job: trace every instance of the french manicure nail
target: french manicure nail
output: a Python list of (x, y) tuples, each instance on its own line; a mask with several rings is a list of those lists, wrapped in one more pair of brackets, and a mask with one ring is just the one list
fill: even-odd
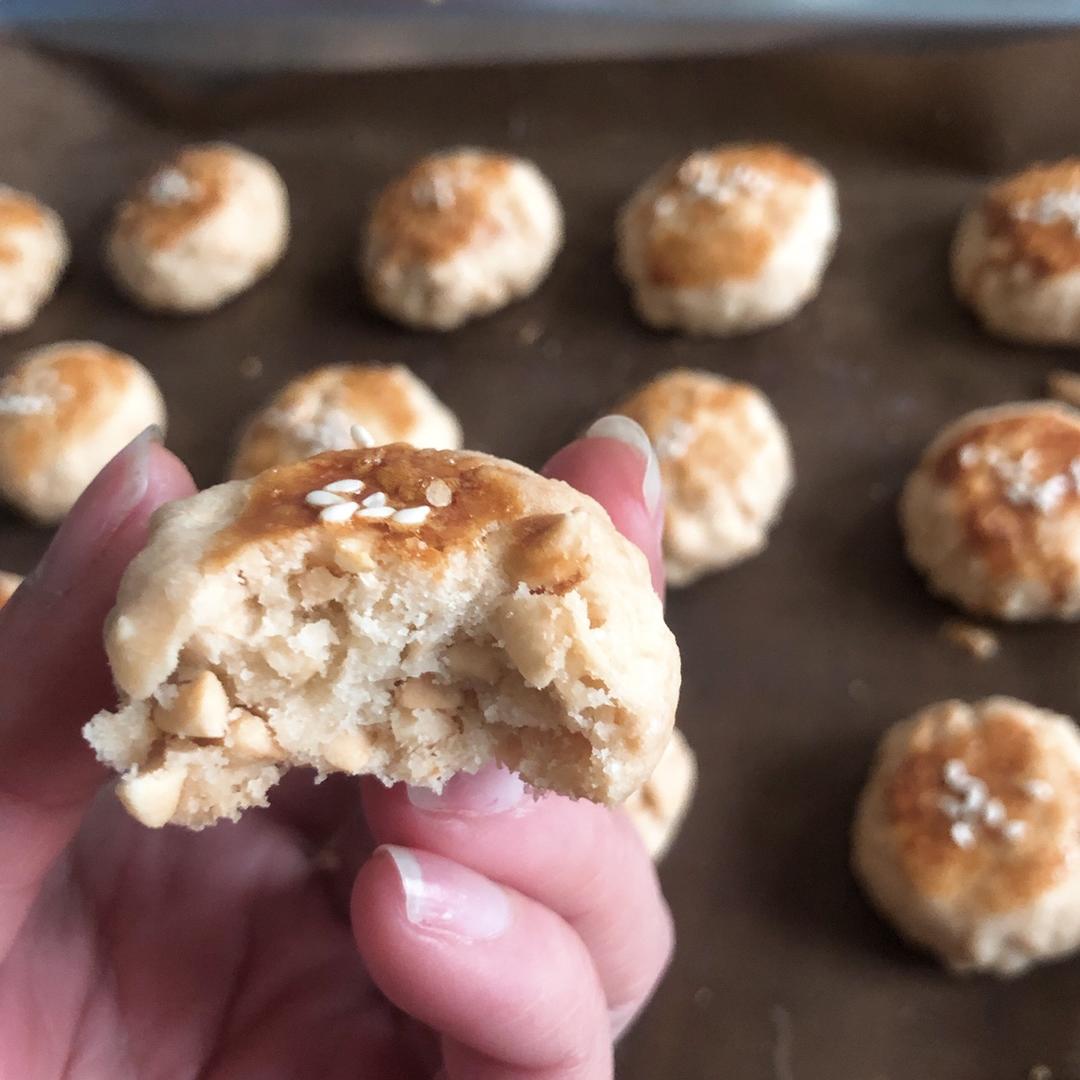
[(148, 489), (150, 448), (153, 443), (162, 441), (162, 432), (156, 425), (143, 431), (107, 463), (83, 493), (61, 526), (32, 576), (40, 588), (54, 595), (64, 594), (82, 579), (88, 565), (144, 497)]
[(415, 807), (425, 812), (474, 815), (495, 815), (510, 810), (521, 802), (525, 793), (525, 784), (515, 773), (491, 762), (474, 774), (460, 773), (450, 779), (439, 795), (427, 788), (408, 786), (407, 791), (409, 802)]
[(449, 860), (427, 853), (393, 845), (383, 845), (377, 851), (390, 857), (397, 871), (404, 892), (406, 916), (411, 923), (424, 928), (450, 934), (469, 941), (485, 941), (500, 937), (510, 926), (511, 908), (507, 893), (488, 879)]
[(621, 442), (635, 449), (645, 459), (645, 468), (642, 484), (642, 493), (646, 507), (650, 514), (655, 512), (659, 504), (662, 489), (659, 463), (652, 445), (644, 429), (635, 421), (628, 417), (617, 414), (612, 414), (603, 417), (594, 422), (585, 433), (585, 438), (606, 438)]

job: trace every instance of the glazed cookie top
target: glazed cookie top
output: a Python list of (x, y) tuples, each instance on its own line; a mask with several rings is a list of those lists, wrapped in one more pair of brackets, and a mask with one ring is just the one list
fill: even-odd
[(122, 203), (116, 216), (115, 235), (116, 240), (136, 243), (150, 250), (164, 250), (175, 246), (194, 229), (208, 220), (225, 202), (228, 196), (234, 164), (239, 159), (249, 156), (245, 150), (223, 143), (187, 146), (140, 182), (131, 196)]
[(509, 156), (473, 150), (461, 150), (430, 155), (421, 160), (383, 191), (375, 204), (370, 223), (372, 242), (378, 246), (380, 257), (391, 263), (406, 264), (437, 264), (452, 258), (458, 251), (515, 225), (514, 220), (497, 211), (495, 195), (506, 188), (520, 162)]
[(971, 413), (945, 430), (928, 449), (916, 473), (950, 496), (954, 515), (960, 520), (970, 553), (979, 558), (992, 578), (1026, 577), (1044, 580), (1055, 597), (1070, 588), (1076, 574), (1076, 560), (1068, 556), (1071, 544), (1050, 541), (1062, 538), (1062, 529), (1080, 529), (1080, 414), (1067, 406), (1046, 402), (1003, 406)]
[(988, 234), (997, 244), (990, 252), (989, 261), (1005, 265), (1022, 261), (1036, 276), (1049, 276), (1064, 273), (1080, 268), (1080, 158), (1069, 158), (1054, 164), (1039, 164), (989, 187), (982, 202)]
[(968, 705), (954, 700), (935, 705), (893, 731), (886, 740), (881, 761), (884, 819), (901, 871), (920, 894), (979, 915), (995, 915), (1025, 907), (1064, 881), (1067, 869), (1080, 854), (1080, 742), (1070, 720), (1012, 699), (999, 697)]
[(645, 270), (653, 284), (675, 287), (703, 287), (720, 281), (752, 279), (759, 274), (778, 242), (807, 209), (808, 194), (814, 186), (828, 181), (828, 175), (815, 163), (775, 144), (739, 144), (696, 153), (661, 170), (628, 205), (626, 226), (645, 233)]

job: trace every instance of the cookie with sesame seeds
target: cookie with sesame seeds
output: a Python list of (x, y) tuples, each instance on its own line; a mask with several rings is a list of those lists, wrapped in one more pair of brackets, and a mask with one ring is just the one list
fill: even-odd
[(614, 409), (640, 424), (655, 447), (666, 497), (663, 549), (668, 583), (673, 586), (689, 585), (705, 574), (734, 564), (762, 551), (793, 483), (793, 462), (786, 429), (764, 394), (753, 387), (705, 371), (674, 369), (655, 378)]
[(43, 304), (51, 297), (69, 258), (69, 243), (62, 222), (56, 213), (30, 195), (0, 184), (0, 334), (20, 330), (32, 323)]
[(652, 774), (638, 790), (626, 801), (624, 808), (653, 859), (660, 862), (677, 836), (692, 801), (697, 781), (697, 763), (695, 754), (680, 731), (676, 727), (660, 760)]
[(154, 424), (164, 431), (166, 420), (165, 403), (151, 374), (133, 358), (95, 342), (71, 341), (46, 346), (24, 354), (0, 381), (0, 496), (27, 516), (46, 525), (61, 520), (100, 469), (133, 438)]
[(951, 249), (951, 277), (956, 296), (971, 309), (989, 332), (1009, 340), (1042, 345), (1080, 345), (1080, 158), (1073, 157), (1051, 164), (1038, 164), (988, 187), (961, 217)]
[(927, 580), (931, 590), (973, 613), (1007, 620), (1072, 619), (1080, 618), (1080, 412), (1056, 402), (1029, 402), (974, 411), (950, 425), (934, 439), (906, 483), (900, 499), (900, 519), (909, 559)]
[(290, 235), (287, 189), (276, 169), (267, 160), (227, 142), (187, 146), (157, 168), (119, 205), (105, 244), (105, 261), (119, 289), (145, 309), (176, 314), (206, 312), (217, 308), (250, 287), (280, 260)]
[(292, 380), (247, 424), (239, 440), (229, 475), (233, 479), (246, 479), (270, 467), (291, 463), (324, 451), (351, 448), (354, 444), (350, 429), (357, 423), (365, 427), (376, 444), (399, 442), (432, 449), (456, 449), (462, 445), (462, 430), (456, 417), (421, 380), (403, 366), (345, 364), (322, 367)]
[(884, 737), (857, 809), (853, 833), (853, 869), (876, 908), (909, 940), (933, 952), (954, 971), (1016, 974), (1032, 964), (1062, 956), (1080, 947), (1080, 735), (1072, 720), (1012, 698), (992, 697), (970, 704), (954, 700), (934, 704), (891, 729)]
[(199, 828), (266, 801), (267, 791), (291, 765), (440, 788), (449, 776), (498, 760), (536, 787), (605, 803), (622, 802), (649, 776), (669, 740), (679, 686), (679, 656), (641, 551), (618, 533), (600, 505), (567, 485), (488, 455), (392, 445), (326, 453), (210, 489), (158, 511), (147, 547), (128, 568), (106, 626), (106, 646), (121, 705), (92, 719), (84, 733), (100, 758), (122, 774), (117, 793), (134, 816), (150, 826), (173, 822)]
[(519, 158), (476, 149), (461, 149), (429, 155), (387, 186), (379, 195), (361, 238), (359, 266), (365, 289), (375, 307), (390, 318), (413, 328), (449, 330), (534, 291), (547, 274), (563, 241), (563, 214), (553, 187), (533, 163)]
[(732, 144), (694, 153), (657, 171), (633, 196), (619, 215), (616, 238), (618, 267), (631, 289), (634, 306), (642, 320), (654, 327), (701, 335), (727, 336), (763, 328), (787, 320), (816, 295), (836, 242), (839, 222), (835, 182), (822, 166), (781, 146), (768, 144)]

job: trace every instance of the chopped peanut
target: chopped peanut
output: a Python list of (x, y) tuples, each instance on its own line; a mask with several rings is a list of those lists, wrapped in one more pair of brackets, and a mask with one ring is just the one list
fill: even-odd
[(338, 567), (347, 573), (363, 573), (375, 569), (376, 564), (371, 554), (367, 543), (354, 537), (345, 536), (336, 543), (334, 558)]
[(491, 684), (497, 683), (502, 670), (495, 649), (470, 641), (462, 641), (450, 646), (447, 650), (445, 656), (447, 667), (455, 675), (474, 679)]
[(234, 709), (230, 714), (228, 745), (237, 756), (254, 760), (279, 760), (283, 754), (266, 722), (246, 710)]
[(446, 710), (455, 709), (461, 705), (462, 695), (460, 691), (453, 687), (435, 683), (429, 675), (406, 680), (396, 691), (396, 701), (399, 706), (407, 709)]
[(335, 736), (324, 749), (323, 756), (333, 768), (353, 774), (359, 774), (363, 772), (372, 755), (373, 746), (370, 736), (362, 730), (342, 732)]
[(180, 684), (174, 701), (169, 706), (155, 705), (153, 712), (153, 720), (157, 727), (166, 732), (197, 738), (221, 738), (225, 735), (230, 704), (223, 686), (214, 674), (208, 671), (203, 671), (189, 682)]
[(181, 769), (159, 768), (151, 771), (123, 777), (117, 787), (117, 796), (129, 813), (146, 827), (160, 828), (170, 820), (178, 807), (185, 776)]

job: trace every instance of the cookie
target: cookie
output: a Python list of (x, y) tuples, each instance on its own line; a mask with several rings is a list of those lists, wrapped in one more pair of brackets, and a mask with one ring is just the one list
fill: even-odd
[(163, 398), (151, 375), (133, 358), (94, 342), (70, 341), (43, 347), (24, 354), (0, 381), (0, 495), (27, 516), (46, 525), (60, 521), (102, 467), (133, 438), (152, 425), (165, 429), (166, 416)]
[(69, 258), (69, 243), (61, 220), (54, 212), (29, 195), (0, 184), (0, 333), (17, 331), (29, 325), (52, 294)]
[(530, 161), (480, 150), (462, 149), (427, 156), (379, 194), (362, 240), (359, 268), (370, 300), (383, 314), (412, 328), (450, 330), (477, 316), (488, 314), (533, 291), (547, 274), (563, 240), (562, 210), (551, 184)]
[(679, 730), (675, 728), (659, 762), (651, 776), (625, 803), (625, 810), (654, 860), (661, 860), (675, 840), (692, 800), (697, 780), (697, 765), (695, 755)]
[(1033, 344), (1074, 346), (1080, 344), (1080, 158), (1071, 158), (1052, 164), (1038, 164), (990, 186), (962, 216), (951, 248), (951, 273), (955, 294), (970, 308), (988, 331), (1007, 340)]
[(892, 728), (884, 739), (857, 810), (853, 836), (853, 868), (875, 906), (908, 940), (929, 950), (956, 972), (991, 972), (1011, 976), (1033, 964), (1067, 954), (1080, 946), (1080, 737), (1072, 720), (1011, 698), (991, 697), (970, 705), (956, 700), (935, 704)]
[(676, 368), (652, 380), (614, 410), (640, 424), (655, 447), (666, 497), (663, 549), (668, 583), (674, 586), (688, 585), (707, 573), (732, 565), (762, 551), (793, 483), (793, 463), (786, 430), (764, 394), (753, 387), (702, 371)]
[(422, 448), (455, 449), (462, 445), (462, 432), (457, 418), (424, 383), (403, 366), (335, 365), (316, 369), (288, 383), (248, 425), (241, 435), (230, 473), (232, 479), (245, 479), (273, 466), (288, 464), (324, 451), (353, 448), (352, 427), (358, 424), (367, 430), (374, 445), (402, 441)]
[(0, 571), (0, 608), (2, 608), (11, 598), (23, 580), (22, 576), (6, 571)]
[(250, 287), (277, 263), (285, 250), (289, 233), (288, 195), (280, 175), (267, 160), (225, 142), (184, 147), (170, 160), (161, 164), (119, 207), (106, 242), (105, 259), (118, 287), (140, 306), (155, 312), (196, 313), (214, 310)]
[(617, 264), (631, 291), (633, 304), (642, 320), (652, 326), (697, 335), (729, 336), (777, 324), (791, 317), (817, 293), (840, 227), (834, 179), (820, 165), (781, 146), (766, 144), (733, 144), (695, 152), (681, 161), (666, 165), (644, 183), (622, 210), (617, 225)]
[(268, 790), (292, 766), (375, 776), (439, 790), (452, 774), (498, 760), (536, 787), (606, 803), (622, 802), (650, 775), (670, 737), (679, 683), (679, 657), (642, 553), (617, 532), (600, 506), (568, 486), (485, 454), (391, 446), (331, 452), (210, 489), (158, 512), (148, 545), (126, 572), (106, 632), (106, 647), (121, 701), (117, 713), (100, 712), (84, 730), (98, 757), (122, 774), (118, 793), (133, 815), (150, 826), (174, 822), (198, 828), (265, 802)]
[(1080, 610), (1080, 412), (1051, 401), (1012, 404), (971, 412), (946, 428), (929, 446), (904, 488), (900, 502), (900, 518), (909, 558), (935, 592), (970, 612), (1008, 620), (1077, 619)]

